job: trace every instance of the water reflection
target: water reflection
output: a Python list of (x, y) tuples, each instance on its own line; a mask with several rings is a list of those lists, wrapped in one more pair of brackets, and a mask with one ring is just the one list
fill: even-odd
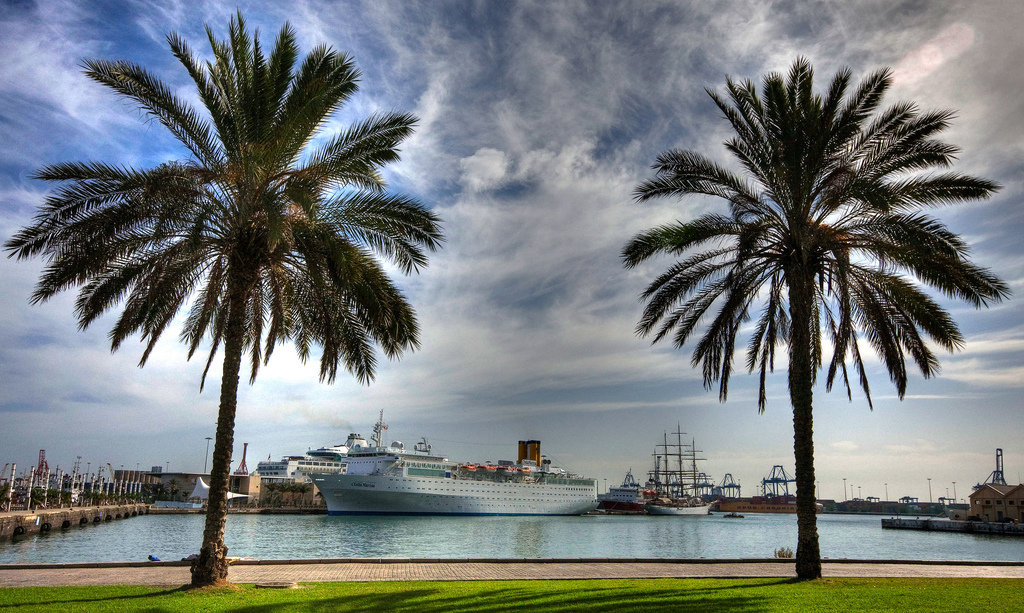
[[(231, 555), (268, 559), (295, 558), (458, 558), (649, 557), (718, 558), (771, 557), (775, 549), (796, 546), (796, 522), (793, 516), (747, 514), (743, 520), (728, 520), (720, 516), (696, 517), (589, 516), (585, 517), (445, 517), (273, 516), (229, 515), (226, 536)], [(153, 515), (31, 536), (0, 544), (0, 563), (115, 561), (140, 561), (151, 555), (170, 561), (196, 552), (200, 543), (204, 517), (193, 515)], [(823, 556), (835, 558), (967, 559), (1024, 561), (1024, 550), (1018, 539), (988, 535), (882, 530), (878, 516), (821, 515), (818, 522)]]
[(519, 521), (512, 524), (515, 526), (512, 537), (512, 557), (519, 558), (538, 558), (543, 557), (541, 545), (549, 540), (544, 533), (544, 519), (529, 518), (529, 520)]

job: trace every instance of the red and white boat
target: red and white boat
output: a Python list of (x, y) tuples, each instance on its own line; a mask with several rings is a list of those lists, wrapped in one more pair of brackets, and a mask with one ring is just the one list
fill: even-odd
[(611, 511), (625, 513), (643, 513), (645, 506), (645, 491), (635, 480), (630, 469), (627, 473), (621, 486), (609, 488), (608, 492), (598, 495), (599, 504), (597, 510)]

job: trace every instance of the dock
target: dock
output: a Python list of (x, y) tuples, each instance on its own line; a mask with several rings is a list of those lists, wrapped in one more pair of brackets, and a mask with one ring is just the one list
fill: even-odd
[(899, 529), (988, 534), (1000, 534), (1020, 536), (1024, 536), (1024, 525), (1019, 524), (971, 521), (961, 521), (938, 519), (922, 519), (889, 518), (881, 520), (882, 528), (889, 529)]
[(149, 514), (149, 506), (145, 504), (124, 504), (92, 507), (78, 507), (43, 509), (23, 511), (13, 511), (0, 513), (0, 540), (6, 540), (15, 537), (101, 523)]

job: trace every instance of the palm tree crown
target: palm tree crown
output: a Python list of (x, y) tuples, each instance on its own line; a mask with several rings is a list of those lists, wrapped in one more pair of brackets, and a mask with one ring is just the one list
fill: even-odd
[(891, 80), (887, 69), (873, 74), (845, 101), (851, 71), (842, 69), (834, 78), (825, 97), (811, 93), (812, 67), (798, 60), (786, 80), (776, 73), (765, 78), (763, 99), (751, 83), (728, 82), (729, 100), (708, 91), (738, 134), (725, 144), (749, 176), (746, 180), (692, 151), (670, 150), (657, 158), (656, 177), (637, 186), (636, 200), (693, 194), (714, 195), (729, 201), (730, 215), (706, 214), (694, 220), (660, 227), (636, 236), (623, 250), (624, 265), (631, 268), (660, 252), (678, 255), (712, 243), (712, 247), (683, 259), (651, 283), (642, 296), (648, 302), (636, 331), (657, 341), (671, 333), (677, 348), (685, 344), (717, 301), (721, 306), (694, 351), (694, 365), (702, 365), (706, 384), (719, 380), (722, 400), (726, 399), (732, 352), (740, 325), (751, 318), (751, 307), (763, 301), (747, 350), (747, 368), (762, 372), (759, 407), (765, 408), (764, 374), (771, 370), (776, 344), (788, 341), (790, 321), (783, 291), (796, 273), (811, 279), (814, 366), (822, 366), (821, 328), (825, 328), (834, 347), (827, 380), (829, 388), (839, 372), (850, 391), (845, 364), (851, 356), (870, 404), (870, 392), (857, 342), (859, 330), (882, 359), (902, 398), (908, 384), (905, 357), (909, 355), (927, 378), (937, 372), (938, 362), (920, 332), (948, 351), (963, 347), (963, 337), (951, 317), (910, 278), (979, 307), (1008, 296), (1008, 287), (990, 272), (969, 262), (967, 243), (921, 209), (987, 197), (999, 186), (989, 180), (948, 172), (936, 175), (908, 175), (916, 171), (950, 166), (957, 148), (931, 138), (948, 126), (952, 111), (919, 112), (913, 104), (900, 103), (871, 118)]
[[(691, 363), (702, 368), (706, 387), (718, 382), (721, 401), (726, 399), (735, 345), (744, 323), (754, 319), (746, 352), (746, 367), (760, 373), (759, 410), (766, 404), (766, 374), (774, 368), (775, 348), (782, 342), (789, 346), (790, 391), (796, 429), (798, 490), (805, 490), (803, 510), (814, 521), (810, 400), (816, 372), (824, 365), (822, 329), (833, 347), (827, 370), (827, 390), (839, 376), (850, 395), (848, 365), (851, 361), (870, 405), (870, 391), (858, 340), (866, 340), (882, 360), (901, 398), (906, 392), (908, 356), (927, 378), (936, 373), (939, 364), (925, 337), (947, 351), (963, 347), (964, 339), (952, 317), (921, 288), (925, 285), (980, 307), (1008, 296), (1008, 287), (990, 272), (968, 260), (968, 244), (923, 210), (987, 197), (999, 187), (990, 181), (949, 171), (922, 173), (951, 166), (957, 148), (935, 139), (954, 116), (950, 111), (921, 112), (912, 104), (901, 102), (879, 112), (881, 100), (891, 81), (889, 70), (876, 71), (850, 92), (851, 71), (839, 70), (823, 95), (812, 91), (813, 70), (807, 61), (798, 58), (786, 77), (773, 73), (764, 78), (761, 95), (753, 83), (728, 81), (727, 97), (708, 91), (736, 133), (725, 145), (744, 173), (738, 174), (693, 151), (670, 150), (657, 157), (655, 177), (638, 185), (635, 195), (638, 202), (665, 196), (708, 195), (728, 201), (729, 214), (708, 213), (695, 219), (658, 227), (635, 236), (622, 251), (625, 267), (632, 268), (661, 252), (684, 257), (651, 283), (642, 294), (646, 304), (636, 332), (657, 342), (671, 334), (677, 348), (699, 333)], [(801, 543), (817, 557), (816, 532), (813, 547), (801, 536)]]
[(257, 33), (250, 35), (240, 13), (230, 24), (228, 41), (221, 41), (206, 27), (214, 59), (201, 62), (181, 37), (168, 35), (170, 48), (194, 82), (206, 114), (198, 112), (142, 67), (123, 61), (85, 61), (85, 74), (134, 102), (163, 125), (189, 150), (188, 158), (143, 170), (95, 162), (70, 162), (44, 167), (35, 177), (58, 184), (31, 224), (6, 243), (6, 249), (20, 260), (41, 254), (48, 262), (31, 300), (42, 302), (62, 291), (79, 287), (76, 314), (83, 329), (118, 304), (124, 308), (109, 335), (114, 350), (135, 333), (147, 343), (139, 365), (145, 363), (159, 338), (183, 308), (188, 310), (180, 333), (192, 356), (206, 337), (212, 341), (203, 381), (220, 346), (225, 348), (206, 533), (192, 584), (205, 585), (223, 581), (227, 572), (223, 532), (239, 371), (243, 353), (249, 356), (250, 383), (279, 343), (292, 339), (303, 361), (320, 346), (320, 380), (333, 381), (340, 365), (365, 384), (375, 376), (375, 345), (391, 359), (419, 345), (416, 315), (377, 258), (389, 261), (405, 274), (419, 270), (443, 240), (439, 218), (412, 198), (388, 193), (380, 168), (399, 159), (398, 146), (412, 131), (416, 118), (404, 113), (378, 113), (323, 142), (312, 142), (321, 127), (356, 90), (359, 73), (349, 56), (316, 46), (299, 65), (294, 31), (286, 23), (266, 57)]
[(86, 75), (137, 103), (165, 126), (188, 148), (192, 158), (142, 170), (97, 163), (70, 162), (44, 167), (35, 177), (61, 183), (30, 225), (5, 245), (19, 259), (43, 253), (49, 263), (31, 299), (39, 303), (71, 287), (81, 287), (75, 309), (82, 328), (122, 302), (125, 307), (110, 335), (113, 349), (137, 332), (147, 341), (142, 364), (178, 311), (192, 298), (182, 334), (192, 356), (206, 335), (213, 339), (207, 369), (225, 335), (231, 307), (227, 297), (234, 280), (244, 283), (244, 345), (251, 358), (251, 380), (279, 342), (292, 339), (304, 360), (314, 344), (322, 346), (320, 379), (334, 380), (340, 362), (364, 383), (374, 377), (374, 342), (391, 358), (417, 345), (416, 316), (374, 256), (387, 258), (408, 274), (427, 264), (424, 249), (434, 250), (442, 240), (437, 216), (411, 198), (387, 193), (378, 169), (398, 158), (397, 145), (412, 132), (416, 118), (404, 113), (375, 114), (308, 152), (309, 144), (326, 119), (356, 91), (359, 74), (350, 57), (322, 46), (314, 49), (294, 72), (298, 53), (292, 29), (284, 26), (268, 59), (263, 56), (258, 37), (250, 38), (240, 15), (230, 26), (230, 42), (218, 42), (210, 32), (215, 61), (200, 63), (183, 40), (172, 34), (168, 38), (172, 50), (193, 78), (209, 118), (204, 118), (143, 68), (126, 62), (86, 61)]

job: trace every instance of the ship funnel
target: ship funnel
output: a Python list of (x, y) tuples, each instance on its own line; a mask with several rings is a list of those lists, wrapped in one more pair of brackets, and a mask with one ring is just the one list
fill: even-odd
[(539, 465), (541, 461), (540, 444), (542, 443), (538, 440), (530, 440), (526, 441), (527, 449), (527, 459), (534, 461)]
[(527, 441), (521, 440), (518, 443), (518, 457), (517, 464), (522, 464), (523, 460), (527, 458)]

